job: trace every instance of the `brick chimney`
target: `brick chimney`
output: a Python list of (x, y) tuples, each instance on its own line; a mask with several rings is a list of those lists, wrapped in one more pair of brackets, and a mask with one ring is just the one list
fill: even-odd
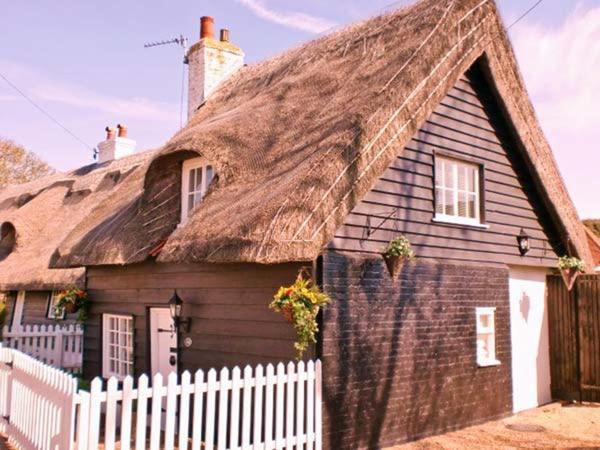
[(99, 155), (98, 156), (98, 162), (102, 163), (121, 158), (134, 154), (136, 149), (136, 141), (128, 138), (127, 135), (127, 128), (125, 125), (119, 124), (115, 133), (115, 129), (107, 126), (105, 129), (106, 133), (106, 139), (98, 144)]
[(221, 30), (219, 40), (215, 39), (213, 18), (204, 16), (200, 21), (200, 40), (189, 48), (187, 59), (189, 66), (188, 103), (188, 119), (190, 119), (198, 108), (223, 81), (244, 65), (244, 55), (241, 49), (229, 41), (229, 30)]

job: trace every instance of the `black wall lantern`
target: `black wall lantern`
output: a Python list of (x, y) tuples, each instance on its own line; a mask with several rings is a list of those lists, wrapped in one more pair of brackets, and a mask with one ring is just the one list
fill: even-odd
[(520, 231), (520, 232), (516, 239), (517, 239), (518, 246), (521, 256), (525, 256), (530, 250), (530, 239), (528, 235), (526, 233), (522, 227)]
[(182, 312), (183, 300), (180, 298), (175, 290), (173, 295), (169, 301), (169, 306), (171, 318), (172, 318), (175, 331), (179, 331), (181, 329), (184, 333), (189, 333), (191, 324), (191, 318), (182, 319), (181, 314)]

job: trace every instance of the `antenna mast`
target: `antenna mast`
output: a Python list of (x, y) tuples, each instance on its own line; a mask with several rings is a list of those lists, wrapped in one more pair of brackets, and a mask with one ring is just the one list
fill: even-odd
[(178, 45), (182, 48), (183, 54), (183, 61), (181, 85), (180, 108), (180, 128), (184, 127), (183, 126), (183, 107), (184, 95), (185, 73), (185, 66), (188, 62), (187, 56), (188, 48), (188, 39), (180, 34), (180, 36), (172, 39), (167, 40), (159, 41), (148, 42), (144, 44), (144, 48), (150, 48), (154, 47), (174, 44)]

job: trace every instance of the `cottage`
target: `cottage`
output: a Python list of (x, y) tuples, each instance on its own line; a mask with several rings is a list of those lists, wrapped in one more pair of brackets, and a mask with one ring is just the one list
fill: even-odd
[[(70, 287), (85, 288), (85, 268), (48, 269), (50, 258), (58, 245), (68, 234), (98, 203), (114, 194), (120, 186), (134, 179), (136, 172), (152, 154), (147, 152), (134, 155), (136, 142), (126, 137), (126, 128), (121, 126), (118, 133), (110, 129), (110, 136), (99, 145), (99, 162), (65, 174), (55, 174), (25, 184), (6, 187), (0, 191), (0, 298), (6, 305), (6, 324), (10, 326), (31, 325), (47, 325), (56, 323), (54, 307), (58, 291)], [(74, 322), (77, 315), (67, 315), (64, 319), (68, 322)]]
[[(497, 8), (492, 0), (421, 0), (413, 6), (352, 25), (259, 64), (243, 66), (243, 52), (229, 41), (227, 31), (214, 38), (212, 19), (203, 18), (200, 41), (190, 48), (190, 122), (151, 158), (144, 171), (101, 202), (75, 226), (53, 255), (52, 266), (64, 269), (84, 267), (92, 307), (86, 330), (84, 375), (116, 376), (293, 359), (293, 329), (267, 307), (277, 287), (290, 284), (302, 268), (309, 267), (315, 280), (334, 300), (322, 315), (319, 342), (311, 352), (324, 361), (325, 439), (329, 448), (376, 448), (496, 418), (551, 401), (545, 277), (559, 256), (569, 254), (591, 262), (587, 238), (568, 195), (528, 97)], [(409, 239), (417, 256), (394, 281), (381, 258), (382, 248), (402, 234)], [(175, 292), (183, 301), (179, 331), (173, 334), (168, 305)]]

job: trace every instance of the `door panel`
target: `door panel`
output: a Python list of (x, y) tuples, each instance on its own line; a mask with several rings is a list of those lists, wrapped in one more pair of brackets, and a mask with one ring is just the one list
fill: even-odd
[(509, 279), (512, 355), (513, 407), (515, 412), (533, 408), (551, 401), (548, 323), (548, 317), (546, 299), (546, 270), (541, 268), (511, 267)]
[(151, 350), (151, 368), (153, 377), (157, 373), (161, 373), (165, 381), (171, 372), (177, 373), (178, 362), (177, 359), (177, 336), (172, 327), (172, 321), (168, 308), (150, 308), (150, 328)]

